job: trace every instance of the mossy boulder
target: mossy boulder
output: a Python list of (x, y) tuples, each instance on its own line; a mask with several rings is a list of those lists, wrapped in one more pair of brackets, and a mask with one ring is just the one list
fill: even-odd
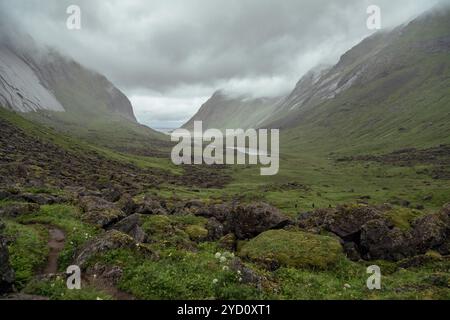
[(283, 266), (299, 268), (309, 267), (323, 269), (330, 267), (337, 263), (343, 256), (343, 252), (341, 244), (336, 238), (297, 231), (275, 230), (271, 230), (263, 233), (251, 240), (242, 247), (240, 254), (243, 257), (263, 264), (271, 268)]
[(191, 225), (187, 226), (185, 231), (189, 236), (191, 240), (196, 241), (200, 241), (206, 239), (206, 238), (208, 235), (208, 230), (205, 228), (201, 226), (197, 225)]
[(102, 198), (95, 196), (85, 196), (80, 198), (80, 205), (84, 213), (82, 217), (83, 221), (96, 225), (100, 227), (105, 228), (122, 219), (127, 215), (114, 204)]
[(141, 227), (143, 222), (140, 214), (133, 214), (115, 224), (112, 228), (127, 234), (134, 238), (137, 242), (141, 243), (146, 242), (147, 238), (146, 234)]
[[(184, 217), (169, 216), (163, 215), (150, 215), (143, 218), (145, 219), (142, 228), (148, 237), (148, 242), (157, 244), (166, 247), (175, 247), (189, 249), (193, 248), (196, 245), (191, 240), (191, 239), (202, 236), (207, 237), (207, 230), (202, 226), (195, 224), (187, 224), (179, 220)], [(191, 234), (187, 232), (189, 227)]]
[(415, 219), (423, 215), (421, 211), (415, 209), (405, 208), (393, 208), (385, 213), (385, 215), (392, 224), (396, 227), (404, 231), (410, 231), (412, 228), (412, 224)]
[(96, 238), (88, 242), (81, 251), (75, 261), (75, 264), (83, 268), (86, 267), (90, 259), (97, 255), (102, 254), (111, 250), (120, 249), (128, 249), (135, 250), (140, 253), (151, 258), (156, 257), (156, 254), (150, 250), (148, 246), (137, 243), (135, 241), (132, 237), (126, 234), (116, 230), (111, 230), (102, 234)]

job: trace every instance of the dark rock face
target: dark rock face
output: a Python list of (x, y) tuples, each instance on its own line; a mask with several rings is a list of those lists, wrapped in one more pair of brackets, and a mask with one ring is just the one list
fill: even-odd
[(213, 241), (220, 239), (224, 234), (224, 227), (216, 218), (212, 217), (208, 221), (206, 225), (206, 229), (208, 230), (208, 240)]
[(118, 208), (115, 204), (108, 201), (102, 198), (94, 196), (86, 196), (80, 198), (80, 205), (84, 212), (83, 217), (82, 215), (83, 220), (96, 225), (100, 227), (105, 228), (118, 221), (125, 218), (126, 214)]
[(115, 224), (112, 228), (112, 229), (120, 231), (127, 234), (133, 238), (137, 242), (141, 243), (146, 242), (147, 238), (146, 234), (141, 227), (142, 223), (140, 214), (133, 214)]
[(138, 204), (137, 207), (136, 212), (141, 214), (145, 214), (152, 215), (150, 214), (159, 215), (164, 215), (168, 214), (167, 210), (161, 205), (161, 202), (153, 199), (144, 199), (143, 202)]
[(384, 219), (378, 219), (367, 222), (361, 229), (360, 246), (363, 257), (367, 260), (381, 259), (388, 260), (392, 260), (396, 261), (415, 254), (414, 250), (411, 246), (411, 238), (409, 234), (401, 231), (400, 229), (394, 227)]
[[(68, 57), (61, 55), (54, 49), (41, 47), (28, 35), (17, 31), (13, 37), (2, 34), (2, 42), (0, 46), (2, 76), (0, 80), (0, 104), (10, 109), (21, 112), (27, 112), (40, 110), (69, 111), (80, 113), (87, 107), (101, 115), (103, 111), (99, 106), (105, 106), (108, 114), (117, 114), (130, 121), (136, 122), (136, 120), (131, 103), (128, 98), (105, 77), (82, 66)], [(66, 99), (59, 100), (62, 93)], [(67, 96), (74, 97), (67, 101)], [(27, 43), (26, 47), (20, 43)]]
[(299, 217), (299, 226), (305, 229), (311, 229), (322, 228), (330, 232), (332, 232), (344, 239), (349, 239), (353, 237), (357, 237), (359, 232), (361, 231), (361, 227), (367, 222), (381, 217), (381, 213), (374, 208), (366, 206), (339, 206), (335, 209), (320, 209), (313, 212), (304, 214)]
[(237, 239), (250, 239), (265, 231), (272, 229), (279, 229), (284, 227), (291, 223), (290, 219), (281, 213), (278, 209), (263, 203), (257, 203), (259, 204), (241, 205), (237, 206), (231, 213), (227, 219), (225, 227), (228, 231), (235, 234)]
[(207, 218), (213, 218), (217, 220), (215, 221), (223, 222), (227, 219), (233, 209), (231, 205), (229, 204), (217, 204), (209, 206), (199, 209), (196, 214)]
[(210, 218), (208, 222), (207, 227), (209, 233), (208, 237), (213, 240), (216, 240), (227, 234), (232, 233), (240, 240), (252, 238), (265, 231), (272, 229), (277, 229), (282, 228), (293, 222), (277, 209), (265, 203), (256, 203), (248, 205), (239, 205), (234, 207), (229, 204), (224, 204), (214, 205), (200, 209), (196, 214), (205, 217)]
[(355, 208), (340, 207), (335, 214), (327, 215), (324, 222), (327, 229), (340, 237), (344, 239), (351, 237), (357, 234), (361, 229), (363, 225), (370, 221), (381, 217), (381, 213), (375, 209), (370, 207), (363, 206), (359, 206)]
[(436, 250), (443, 255), (450, 254), (450, 205), (447, 205), (438, 213), (421, 217), (412, 222), (412, 230), (401, 230), (395, 227), (383, 213), (383, 209), (363, 206), (339, 206), (335, 209), (320, 209), (313, 212), (305, 213), (298, 217), (298, 225), (310, 232), (318, 233), (323, 230), (334, 233), (342, 240), (344, 249), (348, 257), (353, 260), (358, 260), (362, 258), (367, 260), (380, 259), (396, 261), (425, 253), (429, 250)]
[(440, 213), (432, 214), (419, 218), (415, 221), (414, 221), (412, 234), (414, 246), (418, 252), (423, 253), (430, 249), (434, 249), (438, 251), (442, 254), (449, 254), (449, 247), (448, 247), (450, 236), (450, 216), (448, 213), (448, 204)]
[(117, 205), (126, 215), (130, 215), (135, 212), (137, 211), (138, 206), (133, 199), (130, 194), (125, 194), (121, 196), (121, 197), (117, 204)]
[(4, 227), (3, 223), (0, 220), (0, 295), (8, 293), (12, 291), (15, 278), (14, 270), (12, 268), (9, 261), (9, 254), (6, 241), (2, 234)]

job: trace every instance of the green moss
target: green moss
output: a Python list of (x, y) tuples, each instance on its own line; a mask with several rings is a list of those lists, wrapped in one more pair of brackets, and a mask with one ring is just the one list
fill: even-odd
[(186, 232), (189, 236), (191, 240), (198, 241), (206, 238), (208, 234), (208, 230), (201, 226), (195, 225), (191, 225), (186, 227)]
[(397, 227), (401, 229), (406, 231), (411, 229), (411, 223), (417, 218), (425, 214), (418, 210), (406, 208), (395, 208), (386, 213), (386, 215), (391, 222)]
[(15, 222), (10, 221), (6, 221), (6, 226), (5, 235), (13, 240), (9, 246), (10, 260), (16, 275), (16, 285), (20, 288), (22, 287), (32, 278), (39, 268), (43, 267), (47, 259), (48, 253), (47, 242), (48, 234), (45, 229), (39, 226), (29, 226), (21, 225)]
[(143, 229), (149, 236), (152, 242), (163, 247), (172, 247), (185, 248), (195, 246), (190, 240), (197, 241), (204, 239), (207, 235), (207, 230), (205, 229), (206, 219), (201, 217), (197, 217), (193, 215), (176, 216), (152, 215), (144, 218)]
[(113, 298), (111, 296), (92, 287), (83, 287), (79, 290), (68, 290), (65, 280), (61, 277), (58, 277), (54, 279), (39, 280), (35, 280), (31, 282), (24, 288), (23, 293), (47, 297), (52, 300), (110, 300)]
[(334, 238), (326, 236), (316, 235), (298, 231), (271, 230), (261, 234), (244, 245), (239, 255), (255, 261), (267, 264), (275, 263), (284, 266), (301, 268), (306, 267), (310, 267), (322, 269), (335, 265), (339, 260), (343, 258), (342, 248), (338, 240)]
[(54, 226), (62, 229), (66, 235), (66, 241), (64, 249), (61, 252), (59, 258), (59, 266), (60, 270), (64, 270), (68, 266), (69, 266), (75, 257), (78, 249), (82, 247), (86, 242), (98, 233), (98, 229), (95, 227), (85, 223), (81, 222), (81, 215), (80, 210), (76, 207), (68, 205), (44, 205), (46, 206), (41, 206), (40, 211), (36, 214), (24, 216), (19, 218), (18, 221), (24, 223), (36, 223)]
[(112, 250), (97, 257), (94, 263), (97, 262), (120, 266), (125, 271), (119, 283), (119, 289), (128, 292), (141, 299), (210, 299), (214, 298), (221, 299), (250, 299), (259, 297), (259, 290), (251, 285), (240, 283), (238, 273), (223, 269), (224, 265), (219, 262), (214, 256), (217, 249), (213, 244), (200, 244), (197, 252), (193, 252), (171, 248), (160, 251), (160, 259), (149, 260), (129, 250)]

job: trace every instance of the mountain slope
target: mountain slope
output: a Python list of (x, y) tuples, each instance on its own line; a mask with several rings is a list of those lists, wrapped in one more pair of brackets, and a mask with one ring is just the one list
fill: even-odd
[[(305, 117), (304, 113), (324, 103), (334, 104), (341, 100), (345, 100), (349, 103), (366, 105), (387, 103), (392, 104), (394, 98), (397, 102), (406, 101), (409, 95), (415, 94), (416, 90), (425, 90), (424, 85), (430, 81), (442, 82), (448, 80), (448, 75), (450, 36), (449, 9), (442, 12), (427, 13), (407, 25), (399, 27), (389, 32), (380, 32), (366, 39), (343, 55), (338, 63), (332, 68), (321, 76), (312, 87), (304, 86), (300, 83), (287, 100), (280, 106), (278, 117), (270, 121), (271, 126), (280, 127), (292, 127), (298, 125)], [(429, 92), (423, 92), (425, 98), (433, 99)], [(438, 85), (436, 91), (444, 88)], [(416, 108), (415, 104), (410, 108)]]
[(450, 9), (438, 11), (428, 12), (409, 23), (388, 32), (380, 32), (366, 39), (343, 55), (338, 63), (320, 76), (313, 86), (304, 86), (302, 80), (294, 91), (279, 107), (276, 114), (263, 124), (263, 127), (281, 128), (284, 142), (281, 147), (290, 152), (295, 152), (315, 149), (323, 153), (389, 151), (405, 147), (427, 147), (450, 142), (450, 39)]
[(192, 131), (194, 121), (203, 121), (203, 129), (215, 128), (223, 130), (228, 128), (233, 129), (240, 128), (244, 129), (251, 128), (256, 128), (272, 114), (276, 109), (278, 104), (281, 99), (279, 97), (271, 98), (254, 98), (243, 95), (234, 95), (228, 94), (223, 91), (216, 91), (213, 95), (183, 127)]
[(94, 143), (121, 151), (141, 154), (166, 156), (168, 152), (167, 137), (137, 122), (129, 99), (105, 77), (84, 67), (75, 61), (59, 53), (53, 49), (42, 46), (34, 41), (31, 37), (7, 27), (0, 32), (0, 105), (11, 110), (24, 113), (27, 118)]
[(42, 110), (61, 111), (70, 111), (89, 114), (103, 112), (113, 113), (121, 116), (131, 121), (136, 121), (131, 104), (125, 95), (103, 76), (87, 69), (69, 58), (65, 57), (52, 49), (40, 46), (29, 36), (5, 29), (0, 36), (0, 103), (12, 110), (26, 112)]

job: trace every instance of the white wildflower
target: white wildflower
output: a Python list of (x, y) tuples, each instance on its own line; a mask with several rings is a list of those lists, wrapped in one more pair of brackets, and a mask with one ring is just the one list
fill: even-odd
[(222, 256), (221, 258), (220, 256), (220, 261), (221, 263), (225, 263), (227, 261), (226, 257)]
[(218, 259), (222, 258), (221, 257), (221, 253), (219, 252), (218, 252), (215, 254), (215, 258)]
[(215, 284), (219, 283), (218, 282), (218, 279), (213, 279), (212, 283)]
[(229, 267), (227, 266), (223, 266), (223, 271), (228, 271), (229, 269)]

